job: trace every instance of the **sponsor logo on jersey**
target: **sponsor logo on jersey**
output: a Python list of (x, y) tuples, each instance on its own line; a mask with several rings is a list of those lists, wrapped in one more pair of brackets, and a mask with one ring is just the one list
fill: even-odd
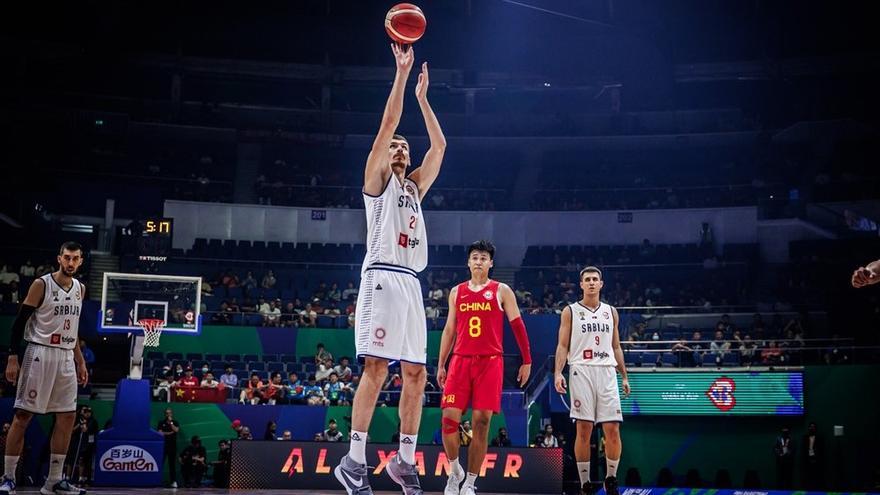
[(580, 409), (582, 404), (580, 400), (576, 399), (573, 403), (575, 409)]
[(488, 290), (483, 293), (483, 297), (488, 300), (490, 300), (493, 298), (494, 294), (489, 290)]
[(420, 243), (419, 239), (415, 237), (411, 237), (404, 233), (399, 233), (398, 245), (404, 248), (413, 248), (417, 247)]
[(594, 354), (594, 355), (595, 358), (600, 359), (605, 359), (611, 356), (606, 352), (602, 351), (599, 351)]
[(55, 345), (60, 344), (61, 340), (61, 338), (60, 334), (52, 334), (50, 338), (50, 343)]
[(593, 350), (589, 349), (585, 349), (583, 352), (583, 359), (588, 360), (594, 359), (593, 358)]
[(377, 327), (374, 332), (375, 337), (380, 340), (384, 339), (386, 335), (386, 331), (381, 327)]
[(159, 472), (158, 465), (151, 453), (140, 447), (132, 445), (119, 445), (111, 448), (104, 452), (99, 461), (98, 465), (101, 470), (107, 472), (125, 472), (130, 473), (153, 472)]
[(76, 338), (68, 336), (62, 336), (61, 341), (62, 343), (66, 344), (70, 344), (76, 342)]
[(34, 398), (35, 400), (38, 395), (38, 394), (37, 390), (31, 389), (30, 391), (29, 389), (28, 395), (29, 399), (33, 400)]

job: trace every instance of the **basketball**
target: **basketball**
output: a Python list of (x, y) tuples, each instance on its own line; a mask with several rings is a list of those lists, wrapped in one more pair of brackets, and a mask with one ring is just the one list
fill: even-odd
[(421, 9), (416, 5), (409, 3), (400, 3), (391, 8), (386, 15), (385, 20), (385, 29), (389, 36), (396, 42), (403, 44), (411, 44), (419, 40), (424, 34), (426, 27), (426, 19)]

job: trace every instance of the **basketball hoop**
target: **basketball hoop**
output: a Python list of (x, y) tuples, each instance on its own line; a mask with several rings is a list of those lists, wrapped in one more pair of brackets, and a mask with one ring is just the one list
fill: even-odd
[(165, 324), (164, 320), (160, 319), (139, 319), (137, 323), (143, 328), (144, 336), (144, 347), (158, 347), (159, 345), (161, 333)]

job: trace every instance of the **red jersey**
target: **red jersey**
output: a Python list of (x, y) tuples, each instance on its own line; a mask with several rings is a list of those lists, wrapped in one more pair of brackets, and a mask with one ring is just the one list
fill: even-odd
[(490, 279), (485, 287), (476, 292), (470, 289), (467, 282), (459, 284), (455, 303), (456, 317), (456, 338), (453, 353), (460, 355), (501, 355), (503, 351), (503, 311), (498, 300), (499, 282)]

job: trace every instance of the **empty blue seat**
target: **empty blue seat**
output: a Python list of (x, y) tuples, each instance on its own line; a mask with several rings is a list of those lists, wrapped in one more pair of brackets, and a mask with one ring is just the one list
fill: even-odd
[(227, 362), (237, 362), (241, 361), (241, 355), (239, 354), (224, 354), (222, 359)]
[(252, 372), (255, 371), (265, 371), (266, 369), (266, 363), (262, 362), (249, 362), (248, 365), (248, 370)]
[(262, 360), (268, 362), (275, 362), (279, 361), (278, 355), (276, 354), (263, 354), (262, 356)]
[(268, 371), (273, 372), (285, 372), (285, 367), (284, 363), (278, 362), (268, 362), (266, 365)]
[(242, 361), (247, 362), (255, 362), (260, 360), (258, 356), (255, 354), (244, 354), (246, 355), (242, 356)]

